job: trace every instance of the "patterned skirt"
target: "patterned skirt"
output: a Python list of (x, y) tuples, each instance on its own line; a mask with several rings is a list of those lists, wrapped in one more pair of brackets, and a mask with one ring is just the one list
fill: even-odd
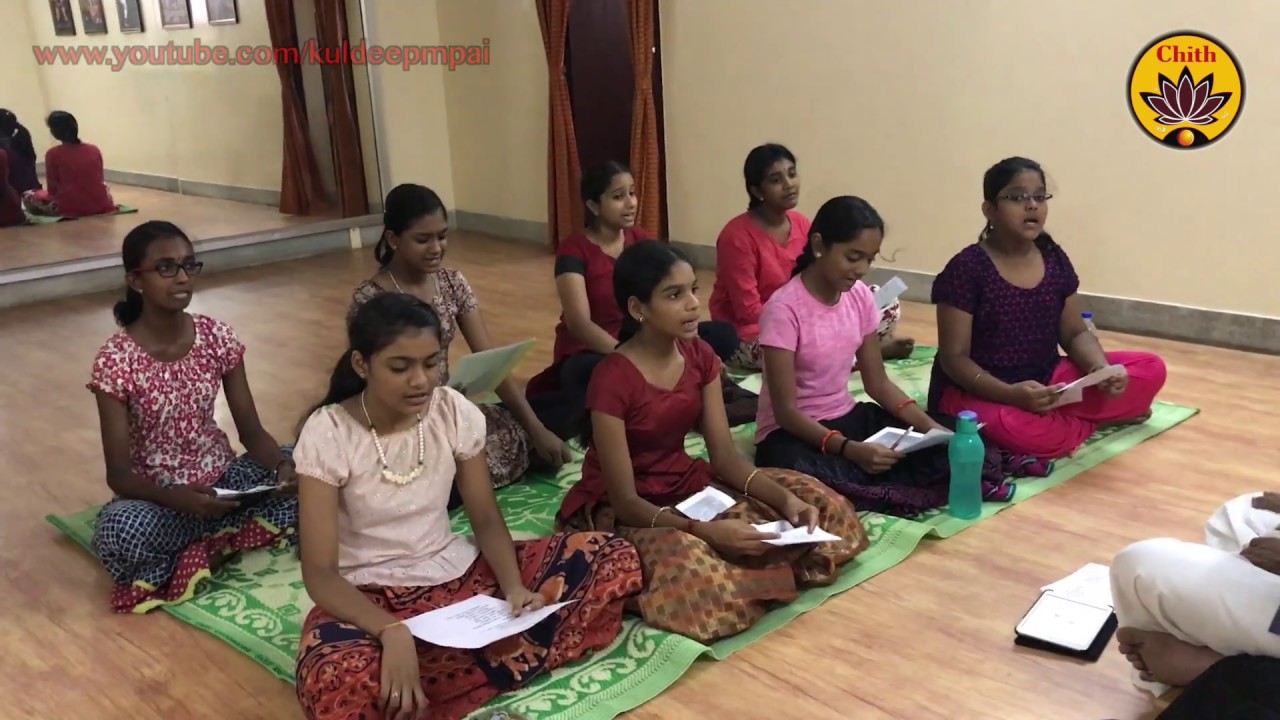
[[(950, 463), (946, 446), (938, 446), (910, 453), (884, 473), (873, 474), (841, 456), (824, 454), (816, 447), (778, 428), (768, 434), (756, 447), (756, 463), (788, 468), (810, 474), (855, 504), (860, 509), (901, 517), (915, 517), (926, 511), (948, 505), (950, 486)], [(876, 403), (865, 401), (857, 403), (850, 412), (838, 418), (820, 421), (823, 426), (840, 432), (851, 441), (860, 442), (887, 427), (905, 429), (906, 425)], [(986, 501), (1000, 502), (1012, 500), (1016, 485), (1006, 482), (1000, 451), (988, 447), (982, 477), (983, 496)], [(955, 418), (931, 413), (932, 418), (954, 431)]]
[[(685, 636), (705, 644), (740, 633), (755, 624), (776, 605), (795, 601), (801, 587), (825, 586), (835, 581), (842, 566), (856, 557), (870, 544), (854, 506), (813, 478), (794, 472), (770, 468), (766, 470), (778, 483), (820, 511), (819, 526), (842, 539), (833, 542), (781, 547), (760, 557), (730, 560), (720, 556), (711, 546), (693, 535), (674, 528), (633, 528), (616, 525), (613, 509), (605, 503), (589, 506), (564, 522), (569, 527), (614, 532), (632, 542), (639, 551), (647, 585), (631, 606), (651, 626)], [(724, 487), (719, 488), (740, 500), (716, 519), (741, 519), (754, 524), (782, 519), (772, 508)]]
[(492, 484), (495, 489), (502, 488), (519, 480), (530, 467), (532, 444), (529, 434), (510, 411), (503, 405), (479, 404), (486, 421), (486, 457)]
[[(433, 720), (458, 720), (498, 695), (527, 685), (532, 679), (608, 646), (620, 633), (625, 600), (641, 590), (643, 579), (636, 549), (620, 537), (603, 533), (570, 533), (514, 544), (523, 581), (551, 602), (577, 601), (527, 631), (479, 650), (458, 650), (417, 642), (421, 679)], [(351, 624), (341, 622), (315, 606), (305, 620), (296, 673), (297, 694), (308, 720), (371, 720), (384, 717), (379, 708), (381, 646), (377, 639)], [(364, 587), (360, 589), (370, 601), (399, 618), (408, 618), (480, 595), (499, 596), (498, 584), (488, 563), (482, 557), (459, 579), (433, 587)]]
[[(211, 576), (214, 566), (234, 553), (265, 547), (279, 543), (296, 543), (297, 497), (268, 497), (219, 518), (199, 518), (147, 501), (117, 498), (105, 504), (97, 518), (93, 543), (95, 553), (116, 583), (110, 598), (112, 608), (119, 613), (145, 613), (161, 605), (181, 603), (193, 597), (200, 583)], [(246, 490), (271, 481), (274, 472), (246, 456), (238, 457), (213, 486), (230, 490)], [(284, 448), (286, 456), (291, 455), (292, 447)]]

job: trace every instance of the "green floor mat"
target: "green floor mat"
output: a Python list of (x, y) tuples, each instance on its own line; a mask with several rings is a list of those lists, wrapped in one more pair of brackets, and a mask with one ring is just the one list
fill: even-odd
[[(78, 219), (74, 217), (39, 215), (26, 211), (24, 207), (24, 211), (27, 220), (27, 224), (48, 224), (66, 221), (72, 221)], [(112, 213), (105, 213), (102, 215), (110, 215), (133, 214), (138, 212), (138, 208), (116, 204), (116, 210)]]
[[(915, 521), (870, 513), (861, 514), (871, 544), (832, 586), (804, 591), (794, 603), (774, 610), (749, 631), (707, 647), (675, 634), (655, 630), (634, 619), (627, 620), (617, 641), (591, 658), (543, 677), (519, 692), (498, 698), (490, 705), (504, 707), (543, 720), (607, 720), (645, 703), (674, 683), (700, 656), (723, 659), (828, 599), (902, 562), (926, 536), (948, 537), (979, 521), (959, 521), (940, 511)], [(282, 680), (291, 682), (302, 620), (312, 604), (304, 589), (297, 560), (291, 550), (265, 550), (248, 554), (226, 565), (192, 601), (163, 609), (177, 618), (219, 637), (254, 659)], [(1057, 485), (1193, 416), (1197, 410), (1159, 403), (1149, 423), (1096, 436), (1073, 458), (1059, 462), (1051, 477), (1019, 481), (1015, 504)], [(580, 476), (580, 463), (575, 463), (555, 476), (538, 475), (498, 492), (498, 502), (515, 535), (545, 535), (553, 528), (555, 515), (564, 494)], [(918, 348), (912, 359), (890, 363), (890, 374), (906, 393), (923, 401), (934, 352), (932, 348)], [(88, 551), (97, 507), (72, 515), (46, 518)], [(733, 431), (740, 447), (750, 450), (754, 425), (746, 425)], [(693, 455), (706, 454), (702, 438), (691, 434), (685, 448)], [(467, 532), (465, 515), (455, 514), (454, 530)], [(1010, 505), (987, 503), (984, 519)], [(758, 378), (745, 378), (742, 383), (753, 390), (759, 387)], [(864, 398), (856, 377), (849, 388)]]

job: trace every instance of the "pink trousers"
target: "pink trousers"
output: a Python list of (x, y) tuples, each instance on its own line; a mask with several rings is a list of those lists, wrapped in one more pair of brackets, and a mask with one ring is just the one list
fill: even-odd
[[(977, 413), (979, 422), (986, 423), (981, 435), (991, 444), (1006, 451), (1030, 455), (1047, 460), (1057, 459), (1071, 454), (1094, 434), (1100, 424), (1119, 422), (1135, 419), (1150, 410), (1155, 398), (1165, 383), (1167, 372), (1163, 360), (1154, 354), (1134, 352), (1106, 353), (1109, 363), (1124, 365), (1128, 374), (1128, 383), (1124, 394), (1114, 397), (1107, 395), (1097, 386), (1085, 389), (1082, 402), (1064, 406), (1043, 415), (978, 398), (952, 386), (945, 389), (938, 410), (952, 416), (968, 409)], [(1071, 383), (1084, 374), (1069, 359), (1063, 359), (1053, 373), (1051, 384)]]

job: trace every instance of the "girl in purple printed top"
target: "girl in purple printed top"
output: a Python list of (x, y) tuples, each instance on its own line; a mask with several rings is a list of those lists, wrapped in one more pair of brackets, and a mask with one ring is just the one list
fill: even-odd
[[(940, 348), (931, 379), (929, 409), (951, 415), (972, 409), (986, 425), (982, 433), (989, 442), (1004, 450), (1050, 460), (1070, 455), (1101, 426), (1145, 421), (1166, 378), (1165, 363), (1152, 353), (1104, 352), (1096, 335), (1086, 327), (1078, 294), (1079, 279), (1065, 251), (1044, 230), (1049, 196), (1041, 165), (1022, 157), (1002, 159), (984, 174), (982, 209), (988, 223), (978, 241), (955, 255), (933, 283), (932, 300), (936, 306)], [(1083, 401), (1053, 408), (1063, 386), (1112, 363), (1123, 366), (1128, 374), (1084, 390)]]

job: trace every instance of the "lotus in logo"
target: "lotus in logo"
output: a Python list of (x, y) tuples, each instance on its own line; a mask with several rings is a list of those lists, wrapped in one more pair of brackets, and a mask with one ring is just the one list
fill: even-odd
[(1163, 74), (1159, 74), (1160, 93), (1144, 92), (1140, 95), (1150, 108), (1159, 114), (1157, 122), (1167, 125), (1186, 123), (1203, 126), (1213, 124), (1219, 120), (1213, 115), (1224, 106), (1231, 96), (1231, 92), (1213, 93), (1213, 73), (1209, 74), (1198, 83), (1194, 83), (1189, 68), (1184, 67), (1176, 85)]

